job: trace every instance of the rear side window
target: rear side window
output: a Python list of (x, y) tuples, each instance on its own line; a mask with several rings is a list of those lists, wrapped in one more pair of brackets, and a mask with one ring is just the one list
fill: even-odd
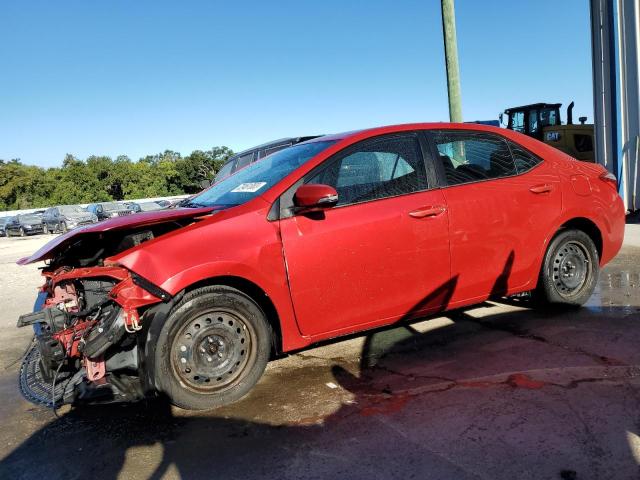
[(509, 146), (511, 150), (511, 153), (514, 159), (516, 167), (518, 174), (523, 173), (531, 169), (540, 163), (541, 161), (539, 158), (528, 152), (518, 145), (512, 142), (509, 142)]
[(413, 134), (366, 141), (356, 146), (348, 153), (306, 182), (332, 185), (337, 190), (339, 197), (338, 205), (344, 205), (396, 196), (428, 189), (425, 167), (417, 138)]
[(433, 137), (444, 171), (448, 186), (477, 181), (495, 179), (514, 175), (518, 172), (506, 141), (495, 135), (476, 132), (442, 132), (434, 132)]

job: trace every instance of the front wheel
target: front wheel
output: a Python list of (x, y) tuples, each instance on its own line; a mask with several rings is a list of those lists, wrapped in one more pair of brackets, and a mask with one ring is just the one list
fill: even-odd
[(578, 230), (565, 230), (558, 234), (551, 242), (546, 252), (536, 293), (539, 300), (547, 304), (562, 304), (576, 306), (583, 305), (591, 296), (595, 288), (599, 273), (599, 256), (594, 243), (588, 235)]
[(188, 293), (174, 308), (161, 330), (155, 345), (151, 347), (154, 357), (154, 368), (153, 377), (158, 390), (166, 394), (175, 406), (192, 410), (201, 410), (215, 408), (238, 400), (250, 391), (262, 375), (270, 356), (272, 331), (264, 313), (250, 297), (235, 289), (223, 286), (207, 286)]
[(26, 235), (26, 233), (23, 227), (20, 227), (19, 232), (20, 237), (25, 237)]

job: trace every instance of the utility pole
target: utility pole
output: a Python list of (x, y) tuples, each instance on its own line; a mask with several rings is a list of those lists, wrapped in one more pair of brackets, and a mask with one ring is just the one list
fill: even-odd
[(449, 108), (450, 122), (463, 122), (462, 114), (459, 71), (455, 19), (454, 0), (441, 0), (443, 32), (444, 39), (447, 81)]

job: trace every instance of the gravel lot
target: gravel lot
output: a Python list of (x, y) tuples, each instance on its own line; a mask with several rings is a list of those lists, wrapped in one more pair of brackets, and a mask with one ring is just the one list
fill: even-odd
[(3, 305), (0, 321), (0, 478), (50, 479), (115, 478), (129, 479), (166, 478), (294, 478), (611, 479), (640, 478), (640, 225), (629, 226), (624, 249), (602, 273), (599, 285), (587, 307), (570, 311), (535, 312), (515, 303), (490, 303), (406, 326), (371, 333), (311, 349), (271, 363), (264, 378), (249, 396), (232, 406), (204, 413), (187, 413), (157, 401), (125, 406), (61, 409), (60, 418), (21, 399), (15, 380), (17, 367), (10, 365), (24, 349), (30, 333), (13, 328), (18, 315), (30, 310), (40, 280), (37, 266), (19, 267), (13, 262), (39, 248), (49, 237), (0, 239), (0, 289)]

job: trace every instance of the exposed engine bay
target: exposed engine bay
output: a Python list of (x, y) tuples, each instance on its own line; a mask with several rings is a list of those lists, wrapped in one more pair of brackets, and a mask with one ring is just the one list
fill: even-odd
[(129, 401), (141, 399), (152, 390), (152, 386), (145, 385), (140, 356), (144, 341), (142, 320), (149, 307), (171, 301), (171, 295), (123, 267), (104, 261), (109, 257), (193, 222), (193, 217), (139, 228), (82, 234), (51, 256), (42, 272), (45, 281), (40, 290), (33, 313), (22, 315), (18, 321), (18, 327), (32, 326), (34, 333), (34, 341), (25, 356), (20, 370), (20, 387), (25, 398), (34, 403), (54, 407), (64, 404)]

